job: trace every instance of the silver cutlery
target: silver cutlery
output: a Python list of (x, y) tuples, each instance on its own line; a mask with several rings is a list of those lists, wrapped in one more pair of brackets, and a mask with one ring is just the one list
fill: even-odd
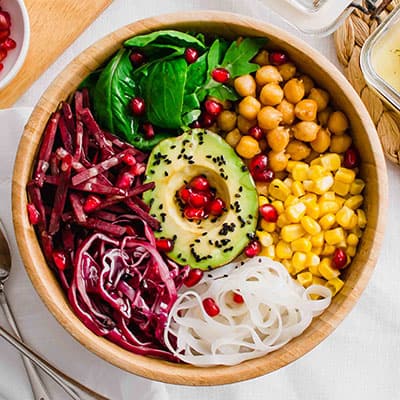
[(75, 388), (79, 388), (94, 398), (101, 400), (107, 400), (106, 398), (92, 391), (59, 371), (49, 363), (37, 354), (28, 346), (23, 342), (10, 308), (4, 290), (4, 285), (9, 276), (12, 264), (10, 251), (8, 242), (5, 235), (5, 231), (0, 220), (0, 304), (12, 330), (14, 335), (7, 332), (4, 328), (0, 327), (0, 336), (22, 353), (22, 357), (31, 385), (35, 400), (51, 400), (51, 399), (45, 387), (32, 362), (34, 363), (50, 376), (54, 381), (58, 383), (71, 398), (75, 400), (81, 400), (81, 398), (75, 390)]

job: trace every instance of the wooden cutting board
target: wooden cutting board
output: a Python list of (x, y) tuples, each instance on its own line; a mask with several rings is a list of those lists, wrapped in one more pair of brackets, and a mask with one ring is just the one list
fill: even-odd
[(31, 33), (30, 46), (26, 60), (20, 71), (12, 82), (0, 92), (0, 109), (12, 106), (18, 99), (33, 83), (55, 60), (92, 22), (107, 6), (111, 4), (112, 0), (93, 0), (89, 1), (81, 0), (25, 0), (30, 19)]

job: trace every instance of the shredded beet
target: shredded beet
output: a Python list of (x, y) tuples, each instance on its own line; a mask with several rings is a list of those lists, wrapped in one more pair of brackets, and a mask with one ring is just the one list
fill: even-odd
[(30, 201), (27, 210), (31, 222), (35, 227), (46, 259), (57, 275), (74, 311), (84, 324), (96, 334), (103, 336), (132, 352), (177, 361), (165, 347), (163, 337), (168, 314), (177, 297), (177, 293), (188, 273), (189, 267), (180, 267), (158, 251), (153, 231), (160, 228), (159, 220), (149, 215), (149, 207), (141, 199), (142, 193), (155, 187), (153, 182), (143, 184), (147, 155), (109, 133), (102, 130), (89, 109), (90, 101), (88, 91), (78, 92), (73, 96), (72, 106), (66, 102), (60, 103), (59, 112), (52, 114), (44, 133), (32, 179), (26, 187)]

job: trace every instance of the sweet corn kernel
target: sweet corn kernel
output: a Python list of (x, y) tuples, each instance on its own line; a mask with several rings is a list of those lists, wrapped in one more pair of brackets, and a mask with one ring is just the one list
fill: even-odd
[(301, 221), (302, 217), (304, 217), (304, 216), (306, 212), (306, 207), (303, 203), (299, 202), (298, 203), (288, 206), (286, 210), (286, 216), (291, 223), (297, 223)]
[(277, 211), (279, 215), (283, 213), (285, 210), (283, 202), (279, 200), (276, 200), (272, 202), (271, 205), (274, 206)]
[(278, 223), (268, 222), (263, 219), (261, 219), (260, 224), (261, 229), (266, 232), (271, 233), (275, 231)]
[(357, 246), (359, 241), (359, 239), (354, 233), (350, 233), (347, 237), (346, 241), (349, 246)]
[(346, 248), (346, 252), (347, 256), (352, 257), (354, 257), (356, 253), (356, 246), (349, 246)]
[(309, 179), (315, 181), (327, 175), (327, 173), (330, 173), (321, 165), (313, 165), (309, 167), (307, 177)]
[(300, 272), (305, 269), (306, 265), (306, 261), (307, 257), (305, 253), (301, 252), (295, 252), (293, 255), (292, 259), (292, 263), (296, 274)]
[(318, 246), (320, 247), (314, 247), (312, 248), (312, 252), (318, 255), (321, 255), (323, 248), (323, 246)]
[(353, 196), (352, 196), (345, 201), (344, 205), (354, 210), (358, 209), (362, 204), (364, 199), (362, 195), (355, 195)]
[(325, 285), (326, 281), (327, 280), (320, 278), (322, 277), (317, 276), (313, 276), (313, 279), (312, 284), (323, 285)]
[(330, 213), (332, 214), (336, 214), (340, 208), (339, 204), (338, 204), (335, 200), (331, 201), (326, 200), (328, 201), (323, 201), (319, 202), (320, 211), (320, 215), (321, 217), (325, 215)]
[(306, 259), (306, 265), (308, 268), (316, 266), (318, 266), (320, 262), (320, 256), (311, 251), (310, 251), (306, 253), (307, 258)]
[(294, 252), (298, 251), (306, 253), (310, 252), (312, 248), (312, 245), (310, 240), (304, 237), (302, 237), (291, 242), (291, 247)]
[(321, 226), (318, 224), (319, 223), (309, 216), (307, 216), (307, 215), (303, 217), (300, 222), (303, 227), (305, 231), (311, 235), (315, 235), (321, 232)]
[(261, 252), (258, 254), (261, 256), (270, 257), (268, 258), (274, 259), (275, 257), (275, 246), (273, 245), (271, 245), (267, 247), (262, 247)]
[(283, 181), (285, 185), (291, 189), (292, 185), (294, 181), (290, 177), (286, 177)]
[(322, 166), (321, 159), (321, 157), (319, 156), (317, 157), (310, 162), (310, 166), (318, 165)]
[(292, 172), (294, 167), (295, 167), (298, 162), (299, 164), (299, 161), (290, 160), (289, 159), (286, 167), (286, 171), (288, 172)]
[(344, 231), (342, 227), (337, 227), (337, 228), (326, 231), (324, 235), (325, 239), (326, 242), (331, 245), (334, 245), (340, 242), (345, 240), (345, 236)]
[(365, 182), (361, 179), (355, 179), (353, 183), (351, 184), (350, 193), (350, 194), (355, 195), (362, 193), (363, 190), (365, 186)]
[(306, 233), (301, 225), (302, 224), (288, 224), (290, 225), (285, 225), (281, 230), (281, 236), (283, 240), (287, 242), (291, 242), (301, 237)]
[(305, 192), (303, 184), (299, 181), (294, 181), (291, 188), (293, 194), (297, 197), (299, 197), (305, 195)]
[(351, 230), (350, 232), (353, 233), (359, 238), (362, 236), (362, 231), (361, 229), (358, 225), (356, 226), (352, 229)]
[(318, 201), (319, 204), (324, 201), (335, 201), (335, 199), (336, 197), (334, 192), (332, 191), (327, 191), (327, 192), (320, 196), (319, 200)]
[(335, 175), (335, 180), (337, 180), (337, 181), (349, 184), (353, 183), (355, 179), (355, 171), (347, 168), (342, 167), (338, 169)]
[(335, 179), (334, 183), (332, 187), (333, 191), (339, 195), (341, 196), (345, 196), (350, 192), (351, 186), (350, 184), (341, 182)]
[(297, 161), (292, 170), (292, 176), (295, 181), (303, 181), (307, 179), (308, 175), (309, 166), (306, 163)]
[(306, 210), (306, 215), (316, 220), (317, 219), (319, 218), (320, 214), (320, 208), (318, 204), (316, 203), (312, 203), (314, 204), (308, 204)]
[(291, 258), (293, 253), (290, 244), (282, 240), (280, 240), (276, 245), (275, 251), (277, 259), (289, 259)]
[(319, 218), (319, 223), (323, 230), (327, 230), (333, 227), (336, 222), (336, 220), (335, 215), (330, 213), (331, 214), (327, 214), (320, 219)]
[(297, 275), (297, 279), (300, 284), (304, 287), (306, 287), (311, 286), (313, 277), (311, 272), (302, 272)]
[(285, 212), (284, 214), (279, 215), (276, 225), (280, 228), (282, 228), (287, 225), (291, 223), (290, 222), (287, 217)]
[(310, 204), (316, 204), (317, 202), (317, 195), (313, 193), (307, 193), (306, 195), (302, 196), (299, 200), (305, 204), (307, 206)]
[(269, 188), (269, 194), (273, 197), (278, 200), (285, 201), (286, 199), (290, 194), (290, 188), (289, 188), (279, 179), (275, 179), (270, 183)]
[(299, 203), (299, 199), (295, 196), (291, 194), (286, 198), (286, 200), (284, 202), (284, 207), (286, 208), (297, 203)]
[(337, 245), (333, 247), (335, 247), (344, 249), (347, 248), (347, 242), (346, 240), (342, 240), (342, 241), (336, 244)]
[(262, 195), (261, 194), (258, 198), (258, 202), (259, 206), (261, 206), (265, 204), (269, 204), (269, 201), (267, 197)]
[(321, 254), (323, 256), (329, 256), (333, 254), (336, 248), (335, 246), (327, 244), (326, 243), (323, 247)]
[(339, 205), (341, 208), (344, 204), (345, 200), (346, 199), (340, 196), (335, 195), (335, 200)]
[(334, 296), (341, 290), (344, 285), (344, 282), (339, 278), (335, 278), (328, 280), (325, 284), (325, 286), (331, 290), (332, 294), (332, 296)]
[(285, 266), (285, 267), (289, 273), (289, 274), (293, 275), (295, 274), (295, 270), (293, 266), (291, 261), (287, 259), (285, 259), (280, 262)]
[(313, 277), (321, 277), (321, 275), (318, 268), (319, 268), (319, 265), (320, 261), (317, 265), (313, 265), (308, 267), (308, 271), (312, 273)]
[(270, 233), (263, 231), (256, 231), (256, 234), (262, 246), (266, 247), (272, 245), (273, 243), (273, 239)]
[(351, 217), (355, 216), (355, 215), (354, 211), (345, 205), (337, 212), (336, 217), (336, 222), (341, 226), (346, 229), (351, 229), (354, 222), (353, 218)]
[(314, 181), (308, 179), (303, 181), (303, 186), (305, 190), (309, 192), (313, 191), (314, 187)]
[(270, 233), (271, 235), (273, 240), (273, 244), (274, 244), (278, 243), (279, 239), (279, 234), (276, 232), (272, 232)]
[(341, 162), (340, 156), (338, 154), (334, 153), (330, 153), (323, 155), (321, 158), (321, 163), (323, 167), (330, 171), (335, 171), (340, 168)]
[(328, 280), (338, 277), (340, 275), (340, 271), (331, 267), (331, 259), (326, 257), (321, 260), (318, 269), (322, 277), (323, 277)]
[(324, 243), (324, 234), (323, 232), (319, 232), (311, 237), (310, 241), (311, 241), (313, 247), (322, 247)]
[(261, 152), (260, 145), (259, 147), (259, 142), (251, 136), (250, 135), (246, 135), (241, 137), (238, 143), (235, 148), (235, 149), (239, 156), (244, 157), (242, 158), (250, 159)]
[(331, 174), (317, 179), (314, 181), (314, 185), (312, 191), (317, 194), (321, 195), (328, 191), (332, 186), (334, 182), (334, 179)]

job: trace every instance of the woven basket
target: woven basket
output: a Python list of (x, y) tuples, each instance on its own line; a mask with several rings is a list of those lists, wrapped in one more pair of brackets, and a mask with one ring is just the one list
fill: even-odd
[[(382, 100), (368, 87), (360, 67), (360, 57), (361, 49), (365, 41), (372, 32), (376, 29), (379, 24), (379, 20), (368, 15), (356, 9), (345, 21), (334, 34), (334, 38), (338, 60), (344, 66), (344, 74), (355, 89), (359, 94), (370, 114), (375, 125), (385, 154), (388, 159), (395, 163), (400, 164), (400, 116), (386, 107)], [(396, 5), (400, 4), (400, 0), (392, 0), (392, 2), (384, 9), (380, 15), (380, 20), (384, 20)]]

